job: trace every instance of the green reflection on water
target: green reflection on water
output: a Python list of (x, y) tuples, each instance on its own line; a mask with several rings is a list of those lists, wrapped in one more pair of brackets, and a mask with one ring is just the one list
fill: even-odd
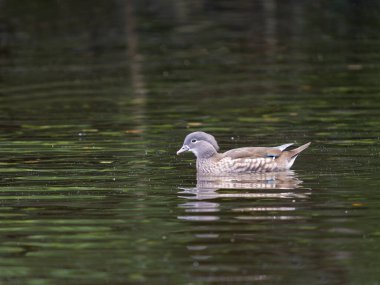
[[(379, 197), (377, 176), (379, 148), (379, 74), (378, 4), (328, 2), (308, 3), (301, 1), (215, 1), (175, 1), (57, 1), (29, 1), (0, 1), (0, 59), (2, 66), (0, 77), (0, 206), (0, 283), (9, 284), (186, 284), (253, 283), (259, 281), (264, 284), (373, 284), (379, 279), (378, 238)], [(312, 147), (296, 160), (294, 179), (283, 181), (279, 178), (239, 183), (235, 181), (196, 187), (195, 162), (192, 156), (176, 157), (175, 153), (187, 133), (199, 129), (213, 133), (223, 150), (250, 145), (277, 145), (283, 143), (313, 141)], [(135, 23), (127, 13), (128, 5), (134, 5)], [(278, 185), (293, 186), (285, 190)]]

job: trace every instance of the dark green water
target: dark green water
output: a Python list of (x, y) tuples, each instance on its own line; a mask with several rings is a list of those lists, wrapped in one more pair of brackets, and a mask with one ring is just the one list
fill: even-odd
[[(253, 1), (21, 1), (2, 0), (0, 6), (0, 284), (370, 284), (380, 284), (380, 249), (379, 139), (380, 135), (380, 4), (349, 1)], [(290, 173), (260, 175), (233, 180), (197, 182), (194, 156), (175, 156), (186, 134), (195, 130), (204, 130), (215, 135), (222, 149), (254, 145), (269, 146), (292, 142), (302, 144), (312, 140), (312, 146), (299, 157)]]

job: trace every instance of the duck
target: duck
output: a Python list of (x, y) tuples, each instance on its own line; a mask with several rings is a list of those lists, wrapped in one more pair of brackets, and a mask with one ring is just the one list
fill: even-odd
[(187, 152), (192, 152), (196, 157), (196, 167), (198, 175), (219, 175), (242, 174), (285, 171), (290, 169), (301, 152), (308, 148), (311, 142), (305, 144), (291, 150), (287, 150), (294, 143), (289, 143), (278, 146), (270, 147), (245, 147), (232, 149), (223, 153), (219, 153), (219, 146), (214, 136), (202, 131), (197, 131), (189, 134), (185, 137), (182, 147), (177, 151), (177, 155)]

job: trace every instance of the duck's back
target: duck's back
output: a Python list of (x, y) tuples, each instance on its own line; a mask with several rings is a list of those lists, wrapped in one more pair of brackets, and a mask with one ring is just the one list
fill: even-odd
[(244, 147), (242, 148), (238, 148), (227, 151), (222, 155), (225, 157), (229, 157), (232, 159), (247, 158), (251, 159), (254, 158), (258, 158), (277, 157), (281, 155), (282, 151), (276, 147)]

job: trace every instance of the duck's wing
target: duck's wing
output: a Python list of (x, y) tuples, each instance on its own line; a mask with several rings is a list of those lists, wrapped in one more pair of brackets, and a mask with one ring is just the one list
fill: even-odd
[(274, 148), (278, 149), (282, 151), (283, 151), (289, 147), (293, 145), (293, 143), (287, 143), (289, 144), (285, 144), (275, 147)]
[(221, 167), (224, 167), (223, 171), (231, 173), (242, 173), (265, 172), (289, 169), (300, 152), (307, 148), (311, 144), (309, 143), (289, 151), (283, 151), (292, 144), (286, 144), (275, 147), (249, 147), (233, 149), (224, 153), (219, 155)]
[(280, 157), (282, 152), (279, 148), (261, 147), (247, 147), (243, 148), (233, 149), (222, 154), (222, 158), (220, 161), (226, 172), (233, 173), (243, 173), (264, 172), (273, 171), (277, 168), (276, 158)]
[(259, 158), (276, 157), (280, 156), (280, 155), (284, 149), (285, 149), (292, 144), (286, 144), (288, 145), (284, 145), (276, 147), (248, 147), (233, 149), (228, 151), (223, 154), (223, 157), (230, 157), (231, 159), (248, 158)]

